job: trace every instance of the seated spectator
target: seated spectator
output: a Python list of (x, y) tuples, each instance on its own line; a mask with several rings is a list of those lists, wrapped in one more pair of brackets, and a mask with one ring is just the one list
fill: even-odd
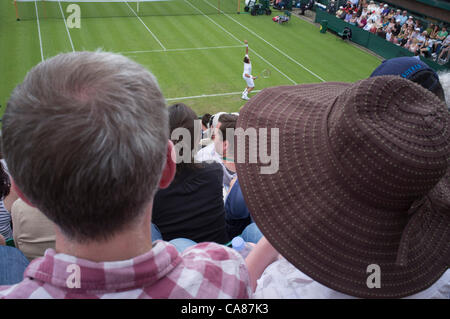
[[(164, 241), (168, 241), (178, 238), (186, 238), (196, 242), (216, 242), (224, 245), (230, 240), (227, 235), (226, 229), (224, 205), (222, 188), (223, 172), (221, 165), (217, 163), (194, 163), (192, 152), (198, 142), (195, 138), (194, 123), (197, 119), (196, 113), (182, 102), (169, 107), (169, 123), (171, 138), (176, 150), (177, 157), (176, 174), (170, 186), (157, 192), (154, 199), (152, 221), (158, 228)], [(181, 132), (181, 127), (186, 130)]]
[[(221, 156), (216, 152), (215, 148), (214, 143), (212, 143), (200, 150), (194, 157), (196, 162), (209, 162), (207, 163), (215, 162), (221, 164), (223, 171), (223, 177), (224, 195), (227, 191), (231, 181), (234, 176), (234, 173), (229, 171), (223, 164)], [(211, 134), (213, 133), (215, 128), (220, 125), (222, 118), (229, 121), (230, 116), (237, 116), (235, 115), (231, 115), (224, 112), (216, 113), (212, 118), (212, 123), (210, 124)]]
[(390, 42), (394, 41), (393, 40), (392, 37), (392, 33), (391, 29), (388, 29), (387, 33), (386, 31), (385, 39)]
[(357, 25), (359, 26), (357, 27), (364, 28), (366, 26), (367, 22), (366, 16), (364, 15), (362, 15), (358, 20)]
[[(231, 130), (232, 129), (234, 130), (238, 116), (229, 114), (225, 114), (220, 117), (219, 123), (214, 130), (214, 134), (212, 138), (214, 141), (214, 145), (215, 151), (220, 157), (222, 161), (223, 166), (226, 170), (228, 174), (234, 178), (235, 174), (234, 149), (234, 132), (229, 136), (227, 129)], [(227, 193), (229, 188), (231, 180), (231, 178), (229, 183), (225, 185)]]
[(419, 53), (419, 47), (418, 40), (414, 37), (409, 40), (408, 41), (406, 45), (405, 43), (405, 48), (409, 50), (411, 52), (415, 54), (413, 55), (418, 55)]
[(439, 27), (440, 26), (436, 25), (431, 24), (431, 29), (433, 30), (429, 31), (430, 37), (432, 39), (436, 39), (437, 35), (439, 31)]
[(386, 31), (393, 31), (393, 29), (395, 26), (395, 21), (392, 17), (388, 22), (388, 23), (385, 28)]
[(12, 247), (6, 246), (6, 241), (4, 237), (0, 234), (0, 290), (2, 285), (11, 285), (19, 283), (23, 280), (23, 275), (25, 270), (29, 264), (29, 262), (22, 252), (16, 248)]
[(355, 25), (356, 25), (358, 17), (357, 19), (357, 15), (355, 11), (352, 15), (352, 16), (349, 21), (350, 24)]
[(350, 23), (350, 21), (353, 15), (353, 13), (350, 9), (350, 11), (347, 12), (349, 13), (346, 13), (344, 20), (345, 22)]
[(375, 21), (371, 19), (370, 18), (365, 26), (364, 26), (363, 30), (372, 32), (372, 31), (374, 27), (376, 31), (376, 26), (374, 22)]
[(371, 0), (367, 8), (368, 11), (371, 12), (375, 11), (377, 8), (377, 6), (373, 0)]
[(401, 17), (400, 16), (399, 20), (400, 25), (404, 26), (402, 25), (405, 24), (408, 19), (407, 12), (408, 11), (404, 10)]
[[(427, 58), (431, 57), (432, 48), (433, 42), (429, 37), (430, 36), (426, 35), (425, 40), (426, 41), (423, 41), (419, 48), (420, 55)], [(425, 30), (424, 32), (426, 32)]]
[(438, 75), (433, 69), (417, 57), (398, 57), (383, 61), (372, 73), (370, 77), (386, 75), (397, 75), (419, 84), (426, 89), (432, 92), (445, 103), (445, 97), (444, 90)]
[(388, 20), (389, 18), (389, 14), (392, 10), (393, 13), (393, 10), (389, 9), (388, 5), (386, 4), (384, 4), (383, 7), (383, 9), (381, 13), (382, 16), (388, 17)]
[(418, 28), (420, 32), (426, 31), (425, 30), (425, 29), (422, 25), (422, 24), (420, 20), (415, 20), (413, 26), (414, 24), (414, 28)]
[(393, 28), (392, 29), (392, 33), (395, 37), (399, 37), (397, 36), (399, 35), (401, 31), (401, 27), (399, 23), (396, 22)]
[[(448, 62), (449, 60), (450, 44), (449, 46), (450, 41), (444, 41), (444, 43), (440, 50), (439, 54), (436, 61), (440, 64), (444, 64)], [(446, 39), (450, 39), (448, 35)], [(445, 58), (446, 60), (443, 59)]]
[(154, 194), (160, 188), (167, 188), (173, 180), (176, 171), (174, 146), (169, 139), (168, 113), (165, 100), (154, 76), (144, 67), (121, 55), (99, 52), (74, 52), (58, 55), (37, 65), (27, 75), (22, 83), (12, 93), (2, 121), (3, 147), (14, 188), (23, 200), (40, 209), (56, 226), (56, 250), (48, 249), (43, 257), (35, 259), (25, 271), (23, 281), (13, 286), (0, 286), (0, 297), (7, 298), (248, 298), (250, 293), (247, 270), (241, 256), (230, 248), (214, 243), (202, 243), (186, 249), (181, 255), (172, 244), (159, 240), (152, 244), (150, 227)]
[(435, 43), (442, 43), (442, 41), (444, 41), (448, 34), (447, 29), (446, 27), (442, 27), (442, 28), (437, 34), (436, 38), (437, 42)]
[(13, 203), (11, 210), (12, 221), (14, 226), (13, 231), (13, 235), (15, 246), (31, 261), (36, 258), (44, 256), (46, 249), (51, 248), (55, 249), (55, 242), (56, 238), (55, 231), (55, 225), (41, 212), (36, 208), (29, 205), (19, 198)]
[(400, 23), (402, 16), (401, 10), (399, 9), (397, 9), (395, 14), (394, 17), (396, 21), (396, 22)]
[[(280, 170), (275, 174), (259, 174), (263, 163), (237, 163), (237, 169), (242, 191), (256, 224), (264, 235), (246, 259), (255, 298), (448, 298), (450, 291), (450, 270), (448, 266), (448, 244), (450, 240), (450, 194), (450, 141), (449, 137), (450, 115), (443, 102), (432, 93), (412, 82), (397, 76), (380, 76), (352, 83), (326, 83), (279, 87), (264, 89), (241, 109), (237, 127), (242, 129), (279, 128), (280, 141)], [(288, 102), (283, 96), (290, 96)]]
[(433, 51), (438, 55), (440, 52), (443, 46), (449, 45), (448, 44), (448, 40), (449, 42), (448, 36), (446, 36), (443, 41), (436, 39), (436, 40), (433, 45)]
[(336, 14), (337, 8), (337, 4), (335, 0), (331, 0), (328, 4), (327, 12), (331, 14)]
[(230, 189), (225, 202), (226, 219), (227, 227), (227, 232), (230, 238), (240, 235), (248, 225), (252, 223), (253, 221), (242, 194), (241, 188), (238, 181), (237, 176), (230, 185)]
[(344, 10), (343, 6), (340, 6), (338, 11), (336, 13), (336, 17), (340, 19), (344, 19), (346, 14), (346, 12)]
[(414, 21), (412, 16), (409, 16), (405, 23), (409, 26), (413, 26), (415, 29), (416, 25), (416, 22)]

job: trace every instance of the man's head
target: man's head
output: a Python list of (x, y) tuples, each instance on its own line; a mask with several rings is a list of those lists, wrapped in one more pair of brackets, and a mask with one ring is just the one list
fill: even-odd
[(250, 60), (248, 55), (245, 55), (243, 61), (243, 62), (248, 64), (249, 62), (250, 64)]
[[(441, 100), (445, 101), (443, 88), (439, 80), (439, 77), (435, 71), (425, 63), (416, 57), (399, 57), (390, 59), (384, 61), (375, 69), (371, 75), (371, 77), (385, 75), (397, 75), (417, 83), (437, 95)], [(413, 42), (416, 43), (418, 39), (414, 39)]]
[(216, 152), (222, 156), (226, 156), (230, 158), (233, 157), (234, 151), (234, 134), (229, 134), (231, 133), (231, 129), (235, 130), (238, 116), (231, 114), (224, 114), (220, 116), (218, 125), (214, 130), (214, 139), (213, 137)]
[(78, 52), (59, 55), (41, 63), (32, 69), (21, 84), (13, 91), (3, 118), (3, 148), (9, 169), (19, 192), (59, 227), (64, 236), (79, 243), (105, 240), (136, 223), (148, 208), (158, 187), (167, 187), (173, 177), (174, 168), (168, 155), (172, 150), (172, 144), (168, 142), (169, 132), (167, 111), (164, 98), (153, 75), (140, 65), (120, 55), (98, 52)]

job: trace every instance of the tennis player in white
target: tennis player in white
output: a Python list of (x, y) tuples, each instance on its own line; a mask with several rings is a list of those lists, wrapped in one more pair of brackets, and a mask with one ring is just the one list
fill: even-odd
[(245, 89), (242, 94), (242, 99), (247, 100), (249, 100), (248, 93), (250, 93), (254, 88), (254, 81), (257, 77), (252, 76), (251, 74), (252, 70), (252, 66), (248, 54), (248, 41), (244, 39), (244, 42), (246, 46), (246, 53), (244, 59), (244, 64), (243, 79), (246, 81), (247, 85)]

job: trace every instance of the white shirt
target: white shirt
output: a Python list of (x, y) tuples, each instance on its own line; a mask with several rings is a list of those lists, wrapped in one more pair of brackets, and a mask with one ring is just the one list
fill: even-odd
[(246, 73), (247, 74), (251, 76), (252, 68), (251, 63), (244, 63), (244, 68), (243, 75), (244, 77)]
[(214, 143), (212, 143), (198, 151), (194, 158), (195, 158), (195, 161), (200, 162), (215, 162), (221, 164), (224, 173), (223, 180), (223, 185), (226, 189), (228, 187), (231, 181), (234, 176), (234, 174), (230, 174), (229, 172), (224, 165), (221, 156), (215, 151), (215, 147)]
[[(285, 258), (276, 261), (267, 267), (257, 283), (257, 286), (253, 298), (260, 299), (354, 299), (355, 297), (333, 290), (319, 283), (300, 271), (287, 261)], [(404, 298), (411, 299), (450, 299), (450, 269), (448, 269), (432, 286), (420, 292)]]

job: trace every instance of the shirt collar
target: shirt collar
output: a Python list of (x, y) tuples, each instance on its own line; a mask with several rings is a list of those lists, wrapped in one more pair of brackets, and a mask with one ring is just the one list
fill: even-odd
[(36, 259), (28, 266), (23, 276), (44, 282), (63, 289), (69, 289), (68, 281), (74, 280), (79, 273), (79, 288), (82, 290), (107, 290), (132, 289), (145, 286), (149, 286), (172, 271), (182, 260), (175, 247), (169, 243), (162, 241), (156, 241), (150, 251), (144, 254), (131, 259), (111, 262), (95, 262), (60, 253), (56, 253), (54, 249), (47, 249), (45, 253), (44, 257)]

